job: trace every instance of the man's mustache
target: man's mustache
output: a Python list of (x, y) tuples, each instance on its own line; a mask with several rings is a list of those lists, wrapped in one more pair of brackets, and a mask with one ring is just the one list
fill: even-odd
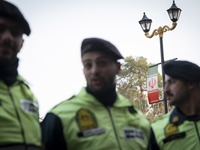
[(166, 92), (166, 96), (169, 97), (169, 96), (173, 96), (173, 94), (169, 92)]
[(0, 42), (0, 46), (2, 47), (11, 48), (13, 49), (13, 44), (10, 42)]

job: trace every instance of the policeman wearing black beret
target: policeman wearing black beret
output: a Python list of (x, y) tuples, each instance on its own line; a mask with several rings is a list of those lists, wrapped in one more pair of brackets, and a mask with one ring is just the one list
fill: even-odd
[(116, 61), (119, 59), (123, 59), (123, 57), (117, 48), (113, 44), (106, 40), (92, 37), (93, 38), (87, 38), (82, 41), (81, 48), (81, 59), (83, 67), (83, 71), (86, 81), (86, 86), (82, 88), (78, 94), (73, 96), (69, 99), (59, 104), (48, 112), (41, 124), (42, 130), (42, 140), (45, 146), (46, 150), (87, 150), (91, 149), (106, 150), (146, 150), (149, 143), (150, 124), (141, 111), (134, 107), (131, 102), (117, 91), (116, 84), (116, 75), (120, 72), (121, 66), (120, 62)]
[(18, 55), (22, 48), (24, 43), (23, 34), (29, 36), (31, 31), (28, 23), (24, 17), (21, 12), (16, 6), (9, 2), (4, 0), (0, 0), (0, 150), (41, 150), (41, 137), (42, 139), (39, 118), (39, 106), (38, 102), (36, 98), (27, 84), (26, 80), (20, 75), (18, 71), (19, 61)]
[(169, 104), (175, 108), (167, 114), (156, 120), (152, 123), (151, 142), (150, 146), (152, 150), (170, 150), (174, 149), (179, 150), (185, 149), (190, 150), (195, 150), (199, 149), (200, 133), (199, 135), (200, 129), (200, 68), (198, 65), (188, 61), (183, 60), (171, 61), (164, 65), (165, 79), (165, 86), (164, 91), (166, 95)]

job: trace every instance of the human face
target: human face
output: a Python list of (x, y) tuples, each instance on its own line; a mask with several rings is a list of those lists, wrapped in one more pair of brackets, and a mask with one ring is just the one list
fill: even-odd
[(187, 104), (188, 100), (189, 102), (190, 93), (187, 83), (179, 79), (175, 79), (167, 75), (165, 77), (165, 86), (164, 91), (168, 100), (169, 100), (169, 103), (172, 107), (172, 105), (177, 106), (181, 106)]
[(108, 55), (104, 53), (97, 51), (91, 51), (93, 52), (89, 52), (85, 53), (82, 57), (82, 61), (84, 69), (83, 68), (84, 73), (87, 83), (87, 85), (92, 92), (97, 93), (99, 93), (110, 90), (111, 89), (115, 86), (115, 80), (116, 74), (118, 74), (120, 70), (120, 63), (119, 63), (115, 61)]
[(7, 18), (0, 17), (0, 57), (1, 61), (3, 60), (7, 61), (12, 59), (16, 57), (17, 54), (20, 50), (23, 44), (22, 34), (23, 34), (22, 30), (18, 24), (14, 21), (10, 19), (5, 19)]

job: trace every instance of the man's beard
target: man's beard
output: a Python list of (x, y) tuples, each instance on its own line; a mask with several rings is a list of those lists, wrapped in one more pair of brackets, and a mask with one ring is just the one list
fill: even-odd
[(16, 57), (17, 58), (12, 58), (14, 59), (3, 61), (5, 60), (0, 59), (0, 79), (2, 80), (9, 86), (16, 82), (18, 73), (17, 69), (18, 67), (18, 63), (19, 59)]
[(88, 90), (89, 88), (91, 92), (98, 94), (104, 93), (111, 90), (114, 90), (112, 89), (116, 87), (115, 78), (116, 77), (111, 77), (108, 81), (110, 82), (106, 82), (104, 79), (104, 82), (102, 86), (98, 88), (99, 87), (95, 87), (94, 85), (91, 84), (93, 83), (89, 84), (87, 83)]
[(11, 49), (9, 50), (2, 50), (1, 55), (3, 56), (0, 56), (0, 64), (5, 65), (8, 63), (8, 64), (14, 60), (12, 59), (16, 59), (16, 58), (18, 51), (16, 47), (10, 42), (8, 41), (3, 41), (5, 42), (0, 42), (0, 48), (5, 49)]

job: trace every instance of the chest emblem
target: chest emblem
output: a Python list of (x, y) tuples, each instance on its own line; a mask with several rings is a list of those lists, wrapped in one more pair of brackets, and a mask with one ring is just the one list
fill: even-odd
[(23, 110), (28, 113), (31, 113), (37, 115), (38, 113), (38, 104), (30, 100), (22, 99), (20, 101), (22, 110)]
[(164, 129), (165, 137), (169, 137), (168, 136), (179, 132), (179, 131), (177, 127), (178, 126), (176, 126), (173, 124), (169, 124), (171, 123), (167, 124), (167, 125)]
[(145, 137), (144, 139), (144, 134), (142, 130), (138, 129), (131, 128), (129, 129), (124, 129), (122, 130), (124, 135), (125, 139), (130, 140), (131, 139), (135, 140), (135, 139), (144, 141)]
[(79, 127), (80, 131), (89, 130), (87, 129), (97, 128), (98, 126), (97, 121), (94, 114), (90, 111), (88, 109), (82, 108), (78, 110), (76, 114), (76, 121)]

